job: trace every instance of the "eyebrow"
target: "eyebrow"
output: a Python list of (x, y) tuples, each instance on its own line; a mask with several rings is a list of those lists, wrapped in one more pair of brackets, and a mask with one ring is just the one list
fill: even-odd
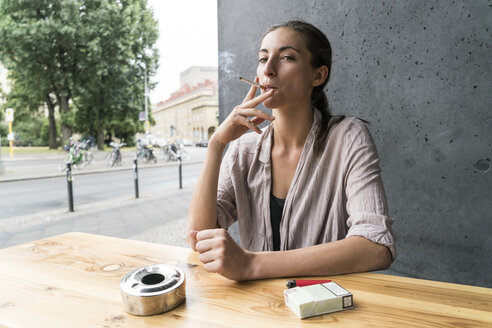
[[(279, 52), (281, 52), (288, 49), (292, 49), (297, 52), (300, 53), (300, 51), (294, 47), (292, 46), (284, 46), (279, 48)], [(259, 53), (260, 52), (264, 52), (268, 53), (268, 50), (266, 49), (260, 49)]]

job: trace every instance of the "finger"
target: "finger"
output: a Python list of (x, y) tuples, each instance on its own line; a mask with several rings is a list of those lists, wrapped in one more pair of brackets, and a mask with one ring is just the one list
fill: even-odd
[(204, 269), (208, 272), (217, 273), (219, 269), (219, 267), (215, 260), (211, 262), (207, 262), (209, 263), (204, 264)]
[(258, 133), (261, 134), (261, 131), (253, 121), (245, 117), (240, 117), (239, 120), (241, 124)]
[(223, 275), (224, 271), (224, 263), (222, 259), (214, 259), (216, 260), (204, 264), (204, 269), (209, 272), (217, 273)]
[(199, 241), (196, 244), (196, 251), (200, 253), (204, 253), (209, 251), (213, 249), (214, 247), (214, 239), (212, 238), (208, 239), (207, 239)]
[(255, 93), (256, 95), (257, 87), (252, 85), (249, 90), (248, 93), (245, 98), (244, 97), (243, 103), (248, 101), (254, 98)]
[(263, 120), (268, 120), (272, 121), (276, 118), (275, 117), (255, 108), (242, 108), (242, 106), (236, 110), (236, 114), (239, 114), (240, 116), (247, 117), (257, 117), (265, 119)]
[(190, 230), (189, 232), (189, 236), (196, 241), (197, 239), (197, 235), (199, 231), (195, 230)]
[(189, 242), (190, 246), (194, 252), (195, 250), (196, 252), (196, 242), (197, 244), (196, 234), (199, 232), (195, 230), (191, 230), (188, 232), (189, 238)]
[(265, 119), (257, 117), (254, 118), (250, 120), (256, 125), (258, 125), (264, 122), (265, 120)]
[(226, 233), (226, 229), (222, 229), (218, 228), (220, 229), (207, 229), (199, 231), (197, 235), (197, 240), (199, 241), (207, 239), (210, 239), (216, 236), (217, 235)]
[(264, 93), (263, 93), (256, 97), (251, 99), (251, 100), (245, 102), (240, 106), (243, 107), (255, 107), (273, 95), (273, 89), (271, 89)]
[(204, 264), (206, 264), (213, 261), (217, 259), (217, 254), (214, 249), (203, 253), (200, 253), (199, 258), (200, 261)]

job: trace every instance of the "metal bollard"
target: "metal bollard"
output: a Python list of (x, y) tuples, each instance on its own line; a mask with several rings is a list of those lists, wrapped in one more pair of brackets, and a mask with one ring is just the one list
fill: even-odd
[(182, 162), (181, 155), (178, 156), (179, 166), (179, 189), (182, 189)]
[(70, 212), (74, 212), (73, 195), (72, 180), (72, 176), (71, 163), (67, 163), (67, 182), (68, 194), (69, 206), (69, 210)]
[(139, 194), (138, 177), (138, 162), (136, 157), (134, 160), (134, 167), (133, 165), (134, 171), (134, 175), (135, 193), (135, 198), (139, 198)]

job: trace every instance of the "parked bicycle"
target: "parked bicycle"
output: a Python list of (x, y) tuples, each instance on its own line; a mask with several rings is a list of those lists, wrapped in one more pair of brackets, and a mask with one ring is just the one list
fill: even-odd
[(144, 163), (152, 162), (155, 163), (157, 162), (157, 158), (154, 153), (154, 145), (151, 143), (145, 143), (140, 140), (138, 140), (137, 145), (137, 158), (138, 158), (142, 159)]
[(64, 162), (59, 165), (59, 170), (61, 171), (66, 170), (67, 164), (71, 164), (73, 169), (81, 169), (92, 163), (94, 159), (92, 148), (88, 146), (88, 145), (85, 141), (81, 142), (75, 142), (71, 137), (63, 148), (64, 150), (68, 152), (65, 157)]
[(122, 157), (121, 153), (120, 148), (127, 144), (125, 143), (120, 143), (110, 142), (109, 146), (110, 145), (113, 149), (112, 152), (107, 155), (106, 158), (106, 165), (112, 167), (116, 165), (121, 165), (122, 161)]
[(92, 136), (84, 136), (83, 138), (78, 141), (79, 145), (80, 148), (86, 151), (86, 155), (88, 163), (89, 164), (95, 162), (95, 153), (97, 150), (97, 144), (95, 140)]
[(184, 148), (185, 147), (180, 147), (175, 143), (170, 143), (172, 144), (163, 145), (165, 146), (161, 147), (162, 151), (162, 156), (165, 161), (178, 161), (180, 157), (182, 161), (187, 161), (191, 158), (187, 152)]

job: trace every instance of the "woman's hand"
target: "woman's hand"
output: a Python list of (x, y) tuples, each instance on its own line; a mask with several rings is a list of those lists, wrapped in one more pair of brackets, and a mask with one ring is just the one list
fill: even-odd
[(210, 229), (199, 231), (190, 231), (190, 237), (196, 241), (195, 247), (196, 251), (200, 253), (199, 258), (204, 265), (204, 269), (209, 272), (217, 273), (227, 278), (238, 281), (251, 279), (252, 267), (252, 261), (254, 253), (242, 249), (232, 238), (226, 230), (222, 229)]
[[(230, 142), (238, 138), (250, 129), (260, 134), (261, 134), (261, 130), (257, 126), (266, 120), (273, 121), (275, 118), (255, 108), (258, 105), (273, 95), (273, 90), (270, 90), (256, 97), (254, 97), (258, 87), (252, 86), (241, 105), (236, 106), (226, 119), (222, 122), (213, 135), (211, 139), (211, 142), (215, 141), (224, 146)], [(258, 83), (258, 77), (254, 80)], [(254, 117), (251, 119), (248, 117)]]

